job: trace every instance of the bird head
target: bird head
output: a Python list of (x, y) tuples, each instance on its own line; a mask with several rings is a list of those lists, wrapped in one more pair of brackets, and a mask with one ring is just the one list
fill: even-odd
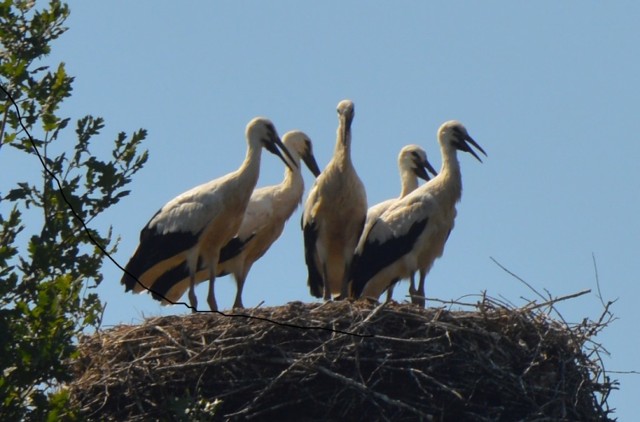
[(403, 147), (398, 156), (398, 165), (401, 172), (405, 169), (414, 173), (418, 177), (426, 181), (430, 180), (429, 171), (433, 176), (437, 176), (437, 172), (429, 162), (425, 151), (419, 146), (414, 144)]
[(350, 143), (351, 135), (350, 137), (351, 125), (353, 120), (354, 114), (354, 105), (352, 101), (346, 99), (338, 103), (337, 110), (339, 123), (337, 132), (337, 136), (338, 142), (340, 142), (347, 147)]
[[(295, 162), (287, 149), (283, 144), (272, 122), (264, 117), (258, 117), (251, 120), (247, 126), (246, 131), (246, 137), (251, 142), (259, 142), (262, 147), (263, 147), (273, 154), (278, 156), (289, 168), (293, 169), (291, 165), (296, 166)], [(282, 154), (282, 151), (289, 158), (290, 163), (286, 160)]]
[(451, 120), (441, 125), (438, 131), (438, 139), (443, 147), (448, 147), (450, 146), (458, 150), (470, 153), (479, 161), (483, 162), (477, 154), (471, 147), (472, 146), (479, 150), (483, 155), (488, 156), (482, 148), (468, 133), (466, 128), (459, 121)]
[(355, 113), (354, 107), (354, 103), (350, 100), (346, 99), (339, 102), (337, 106), (337, 111), (340, 121), (344, 120), (345, 125), (349, 128), (351, 124)]
[[(310, 139), (304, 132), (297, 130), (286, 132), (282, 139), (283, 143), (290, 152), (293, 157), (300, 158), (304, 161), (306, 165), (316, 178), (321, 172), (313, 154), (312, 144)], [(299, 164), (299, 159), (297, 159), (295, 164)]]

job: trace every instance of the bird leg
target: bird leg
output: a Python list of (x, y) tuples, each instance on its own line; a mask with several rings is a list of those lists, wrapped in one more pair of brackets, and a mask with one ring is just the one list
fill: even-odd
[(328, 301), (330, 301), (332, 298), (331, 292), (329, 288), (328, 280), (327, 276), (326, 265), (324, 265), (323, 268), (323, 300)]
[(415, 295), (416, 297), (417, 291), (415, 285), (415, 272), (412, 272), (410, 276), (410, 282), (409, 291), (412, 304), (416, 304), (416, 300)]
[(209, 289), (207, 299), (208, 305), (209, 303), (210, 310), (216, 312), (218, 309), (217, 303), (215, 298), (214, 285), (215, 280), (216, 276), (215, 273), (215, 269), (217, 266), (217, 259), (215, 260), (216, 264), (214, 266), (213, 263), (210, 267), (210, 276)]
[(401, 280), (397, 278), (391, 281), (387, 289), (387, 296), (385, 302), (387, 304), (393, 302), (392, 298), (395, 285)]
[(244, 309), (244, 306), (242, 302), (242, 293), (245, 280), (246, 276), (246, 274), (241, 274), (240, 276), (236, 278), (237, 290), (235, 299), (233, 307), (235, 309)]
[(197, 298), (195, 292), (195, 272), (191, 271), (190, 274), (190, 281), (188, 297), (189, 297), (190, 305), (193, 313), (197, 313)]
[(338, 296), (342, 299), (346, 299), (349, 298), (349, 289), (350, 269), (350, 265), (348, 262), (346, 265), (345, 263), (345, 268), (343, 276), (343, 280), (341, 286), (340, 296)]
[(385, 303), (389, 304), (388, 303), (392, 302), (393, 290), (394, 290), (394, 286), (392, 283), (387, 289), (387, 294), (385, 302)]
[[(426, 271), (420, 269), (420, 277), (419, 284), (417, 290), (413, 289), (411, 293), (411, 297), (412, 303), (416, 304), (424, 308), (426, 300), (424, 288), (425, 286)], [(411, 287), (413, 287), (413, 273), (412, 276), (412, 283)]]

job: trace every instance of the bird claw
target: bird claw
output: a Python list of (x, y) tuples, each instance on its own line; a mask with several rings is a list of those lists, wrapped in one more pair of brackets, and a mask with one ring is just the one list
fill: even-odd
[(417, 295), (413, 295), (412, 293), (411, 298), (411, 303), (419, 306), (423, 308), (425, 308), (425, 298)]

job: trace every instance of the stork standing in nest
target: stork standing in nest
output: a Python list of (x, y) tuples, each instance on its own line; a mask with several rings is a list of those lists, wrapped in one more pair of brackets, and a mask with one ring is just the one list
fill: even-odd
[[(402, 148), (398, 156), (398, 165), (401, 182), (401, 192), (399, 198), (390, 199), (377, 204), (368, 209), (365, 225), (365, 229), (389, 208), (396, 200), (404, 197), (413, 191), (418, 187), (418, 178), (428, 181), (430, 180), (429, 172), (436, 177), (437, 173), (433, 167), (428, 161), (426, 152), (420, 146), (412, 144)], [(409, 290), (412, 303), (419, 303), (420, 297), (416, 297), (422, 292), (421, 297), (424, 297), (424, 280), (425, 274), (420, 270), (420, 282), (419, 287), (416, 291), (414, 272), (410, 277), (410, 285)], [(387, 290), (387, 297), (386, 302), (390, 302), (393, 295), (393, 289), (395, 284), (391, 284)]]
[(481, 160), (470, 144), (485, 155), (484, 151), (469, 135), (465, 127), (459, 121), (448, 121), (438, 129), (438, 138), (443, 160), (440, 173), (430, 181), (396, 202), (366, 227), (357, 247), (353, 265), (351, 291), (353, 296), (377, 299), (385, 289), (398, 280), (409, 277), (414, 272), (420, 270), (427, 274), (435, 260), (442, 255), (446, 241), (453, 227), (456, 214), (455, 204), (460, 200), (462, 191), (462, 181), (457, 151), (470, 152), (476, 159)]
[[(293, 158), (296, 167), (286, 167), (283, 181), (278, 185), (263, 187), (253, 191), (237, 234), (221, 250), (217, 270), (217, 277), (233, 274), (237, 287), (234, 308), (243, 308), (242, 295), (245, 280), (253, 264), (261, 258), (282, 233), (286, 222), (301, 203), (304, 190), (304, 182), (300, 166), (301, 158), (315, 177), (321, 173), (314, 156), (311, 140), (305, 133), (296, 130), (285, 133), (281, 139)], [(154, 298), (165, 303), (174, 303), (182, 296), (189, 286), (189, 274), (185, 266), (179, 266), (165, 273), (155, 281), (151, 289)], [(208, 278), (208, 272), (200, 267), (195, 277), (196, 284)]]
[(349, 100), (342, 100), (337, 107), (339, 125), (337, 131), (337, 138), (333, 157), (325, 169), (317, 179), (306, 201), (302, 221), (306, 264), (308, 268), (308, 283), (311, 295), (329, 300), (338, 293), (344, 299), (348, 293), (347, 283), (353, 254), (364, 225), (367, 209), (367, 203), (365, 189), (353, 166), (351, 158), (351, 125), (354, 115), (354, 104)]
[(189, 300), (193, 312), (197, 312), (197, 300), (194, 289), (197, 266), (200, 260), (208, 274), (210, 282), (207, 300), (211, 310), (218, 310), (213, 287), (221, 248), (231, 240), (237, 233), (251, 194), (258, 180), (262, 147), (278, 156), (289, 166), (280, 149), (291, 159), (290, 155), (282, 143), (272, 122), (264, 118), (255, 118), (247, 125), (245, 134), (248, 144), (248, 148), (245, 159), (239, 169), (222, 177), (193, 188), (170, 201), (155, 214), (140, 233), (140, 244), (127, 264), (121, 283), (125, 285), (127, 291), (140, 292), (151, 287), (158, 278), (178, 265), (186, 265), (189, 275)]

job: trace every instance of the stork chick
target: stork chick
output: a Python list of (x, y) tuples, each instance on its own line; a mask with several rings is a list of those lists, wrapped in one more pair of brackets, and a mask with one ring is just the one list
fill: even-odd
[(456, 214), (455, 204), (461, 199), (462, 183), (457, 151), (469, 152), (481, 162), (480, 158), (470, 146), (470, 144), (486, 155), (484, 151), (469, 135), (465, 127), (459, 121), (448, 121), (439, 127), (438, 136), (443, 161), (440, 173), (430, 181), (403, 198), (398, 200), (369, 225), (359, 242), (354, 260), (352, 276), (352, 296), (377, 299), (383, 291), (396, 281), (408, 277), (414, 272), (420, 270), (427, 274), (436, 259), (442, 255), (446, 241), (453, 227)]
[(189, 295), (190, 305), (193, 312), (197, 312), (197, 300), (194, 289), (197, 266), (200, 260), (210, 276), (208, 303), (212, 311), (217, 309), (213, 286), (221, 248), (236, 234), (240, 225), (251, 194), (258, 180), (262, 147), (278, 156), (289, 166), (280, 149), (290, 158), (290, 154), (283, 145), (272, 122), (267, 119), (258, 117), (249, 122), (245, 131), (248, 147), (245, 159), (239, 169), (222, 177), (190, 189), (167, 203), (150, 220), (140, 233), (140, 244), (127, 264), (121, 283), (125, 285), (127, 291), (139, 292), (151, 288), (158, 278), (178, 265), (186, 265), (190, 277)]
[[(433, 167), (428, 161), (426, 152), (418, 145), (411, 144), (402, 148), (397, 158), (401, 182), (401, 192), (399, 198), (390, 199), (377, 204), (368, 209), (365, 225), (365, 230), (371, 224), (395, 202), (415, 190), (418, 186), (418, 177), (428, 182), (430, 179), (429, 172), (436, 177), (437, 173)], [(420, 299), (415, 296), (421, 291), (420, 288), (424, 289), (424, 275), (421, 271), (420, 276), (420, 286), (417, 291), (415, 287), (414, 272), (410, 277), (410, 286), (409, 290), (412, 302), (413, 303)], [(391, 284), (387, 290), (387, 297), (386, 302), (390, 302), (392, 298), (395, 284)]]
[[(221, 249), (217, 272), (218, 277), (233, 273), (237, 287), (234, 308), (243, 308), (242, 295), (245, 280), (253, 264), (261, 258), (282, 233), (286, 222), (301, 203), (304, 190), (304, 182), (300, 166), (301, 158), (315, 177), (321, 173), (314, 156), (311, 140), (305, 133), (296, 130), (285, 133), (281, 139), (292, 157), (296, 167), (285, 169), (285, 176), (281, 184), (259, 188), (253, 192), (236, 236)], [(157, 279), (152, 288), (154, 299), (175, 302), (182, 296), (189, 286), (189, 275), (185, 266), (177, 266)], [(195, 277), (196, 284), (208, 278), (208, 273), (201, 265)]]
[(351, 158), (351, 125), (354, 115), (354, 104), (349, 100), (342, 100), (337, 107), (339, 123), (333, 157), (325, 169), (317, 179), (306, 201), (302, 221), (306, 264), (308, 268), (308, 283), (311, 295), (330, 300), (333, 294), (339, 294), (343, 299), (348, 293), (347, 283), (353, 254), (364, 225), (367, 209), (367, 203), (365, 189), (353, 166)]

